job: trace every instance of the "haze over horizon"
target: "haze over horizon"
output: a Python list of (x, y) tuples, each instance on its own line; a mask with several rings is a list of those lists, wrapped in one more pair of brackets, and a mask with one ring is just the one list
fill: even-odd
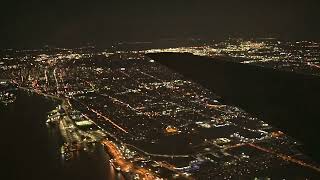
[(173, 1), (149, 2), (145, 1), (133, 2), (116, 1), (110, 2), (90, 2), (72, 1), (67, 2), (57, 1), (53, 2), (33, 1), (9, 1), (2, 4), (1, 19), (2, 24), (0, 30), (1, 40), (0, 47), (5, 48), (17, 47), (21, 48), (40, 47), (46, 44), (64, 47), (75, 47), (87, 43), (94, 43), (100, 46), (107, 46), (113, 42), (124, 41), (144, 41), (157, 40), (163, 38), (181, 38), (198, 37), (210, 39), (224, 38), (229, 36), (248, 37), (273, 37), (290, 40), (303, 39), (320, 40), (320, 25), (316, 22), (319, 18), (317, 11), (318, 1), (291, 1), (287, 0), (279, 1), (254, 1), (250, 0), (242, 1), (227, 0), (223, 2), (219, 1)]

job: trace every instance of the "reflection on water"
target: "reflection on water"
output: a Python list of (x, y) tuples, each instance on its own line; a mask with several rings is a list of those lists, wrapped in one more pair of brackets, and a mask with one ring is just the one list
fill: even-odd
[(94, 148), (92, 152), (79, 151), (79, 155), (74, 159), (70, 161), (63, 161), (62, 165), (63, 167), (63, 175), (65, 178), (72, 179), (76, 177), (76, 179), (120, 179), (124, 179), (121, 174), (120, 174), (116, 171), (114, 169), (109, 163), (109, 157), (105, 152), (103, 147), (101, 144), (97, 144)]
[(40, 96), (19, 91), (15, 102), (6, 106), (0, 104), (0, 115), (3, 129), (5, 150), (6, 157), (5, 161), (10, 170), (6, 172), (10, 179), (29, 179), (40, 180), (44, 179), (48, 180), (63, 179), (111, 179), (124, 179), (122, 175), (115, 171), (109, 163), (109, 158), (101, 145), (97, 144), (92, 152), (79, 152), (78, 158), (73, 161), (69, 161), (65, 162), (61, 161), (60, 152), (60, 147), (63, 143), (58, 129), (54, 127), (50, 128), (45, 125), (47, 113), (58, 105), (57, 102)]

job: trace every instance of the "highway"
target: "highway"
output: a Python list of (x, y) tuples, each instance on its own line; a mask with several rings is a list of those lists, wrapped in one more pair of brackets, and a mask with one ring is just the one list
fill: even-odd
[(248, 145), (257, 149), (264, 152), (275, 155), (285, 161), (291, 162), (292, 163), (297, 164), (304, 167), (312, 169), (318, 172), (320, 172), (320, 168), (310, 164), (308, 164), (301, 160), (297, 159), (294, 158), (288, 155), (283, 154), (279, 153), (276, 152), (270, 149), (267, 149), (263, 147), (250, 143), (248, 143)]

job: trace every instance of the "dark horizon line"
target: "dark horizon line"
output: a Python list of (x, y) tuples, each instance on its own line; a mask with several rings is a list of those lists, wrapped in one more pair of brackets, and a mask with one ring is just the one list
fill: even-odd
[[(60, 48), (73, 49), (92, 46), (96, 48), (111, 48), (111, 47), (121, 43), (126, 44), (134, 43), (138, 42), (150, 42), (150, 44), (154, 44), (168, 42), (173, 40), (177, 43), (185, 41), (197, 40), (205, 42), (216, 41), (223, 41), (229, 39), (242, 39), (247, 40), (270, 39), (274, 39), (282, 41), (287, 41), (291, 42), (298, 41), (305, 41), (320, 42), (320, 37), (299, 37), (291, 38), (285, 37), (278, 35), (255, 36), (243, 35), (229, 35), (227, 36), (195, 36), (177, 37), (173, 37), (167, 36), (169, 37), (153, 38), (142, 38), (140, 39), (136, 38), (116, 40), (107, 40), (103, 41), (99, 40), (83, 40), (81, 39), (77, 42), (61, 42), (57, 41), (57, 42), (48, 41), (48, 40), (38, 43), (37, 42), (13, 43), (10, 45), (0, 45), (1, 50), (7, 50), (11, 49), (20, 50), (35, 50), (39, 48), (43, 48), (47, 47), (54, 48)], [(136, 43), (141, 44), (143, 43)]]

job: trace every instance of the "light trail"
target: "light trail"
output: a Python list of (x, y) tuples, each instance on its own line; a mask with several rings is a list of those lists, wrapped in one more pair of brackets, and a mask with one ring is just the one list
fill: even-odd
[(140, 70), (136, 70), (138, 71), (142, 74), (158, 81), (159, 81), (163, 83), (164, 81), (163, 80), (153, 76), (147, 73)]
[(129, 133), (127, 131), (115, 123), (110, 119), (103, 115), (97, 111), (93, 109), (90, 108), (88, 109), (97, 115), (103, 118), (109, 122), (114, 126), (120, 130), (126, 133)]
[[(83, 103), (79, 101), (76, 101), (79, 103), (84, 106), (90, 111), (94, 113), (98, 116), (103, 118), (107, 121), (109, 122), (118, 129), (125, 133), (128, 133), (128, 131), (121, 127), (110, 119), (102, 114), (96, 110), (91, 108)], [(88, 119), (90, 119), (89, 117)]]
[(223, 108), (227, 106), (225, 105), (220, 105), (208, 104), (208, 103), (203, 105), (207, 106), (206, 107), (215, 109), (219, 108)]
[(268, 153), (273, 154), (282, 159), (285, 161), (291, 162), (299, 165), (304, 167), (312, 169), (318, 172), (320, 172), (320, 168), (306, 163), (301, 160), (297, 159), (294, 158), (288, 155), (283, 154), (275, 152), (275, 151), (268, 149), (265, 148), (251, 143), (248, 143), (248, 145), (257, 149), (264, 152)]
[(133, 107), (129, 104), (118, 99), (114, 97), (108, 95), (102, 94), (100, 94), (101, 96), (106, 97), (110, 99), (114, 102), (116, 102), (120, 104), (124, 107), (129, 108), (131, 110), (137, 112), (135, 113), (139, 113), (142, 112)]
[(313, 67), (320, 68), (320, 65), (315, 64), (311, 63), (308, 63), (309, 66)]
[(230, 146), (227, 147), (222, 150), (225, 150), (231, 149), (239, 147), (246, 145), (247, 145), (247, 143), (243, 143), (241, 144), (237, 144)]
[(124, 143), (124, 145), (129, 146), (140, 152), (141, 152), (146, 155), (148, 156), (161, 157), (167, 157), (171, 158), (174, 157), (183, 158), (187, 158), (191, 156), (189, 155), (175, 155), (159, 154), (155, 154), (146, 152), (139, 148), (135, 146), (130, 144)]
[(56, 67), (53, 72), (54, 76), (54, 77), (56, 84), (57, 94), (59, 91), (59, 85), (58, 80), (56, 74)]
[(44, 71), (45, 73), (46, 84), (49, 85), (48, 75), (47, 74), (47, 70)]
[(94, 113), (98, 116), (102, 117), (103, 118), (107, 121), (109, 122), (114, 126), (120, 130), (125, 133), (128, 133), (128, 131), (127, 131), (123, 128), (118, 125), (110, 119), (97, 111), (91, 108), (90, 109), (87, 105), (88, 110), (89, 110)]

